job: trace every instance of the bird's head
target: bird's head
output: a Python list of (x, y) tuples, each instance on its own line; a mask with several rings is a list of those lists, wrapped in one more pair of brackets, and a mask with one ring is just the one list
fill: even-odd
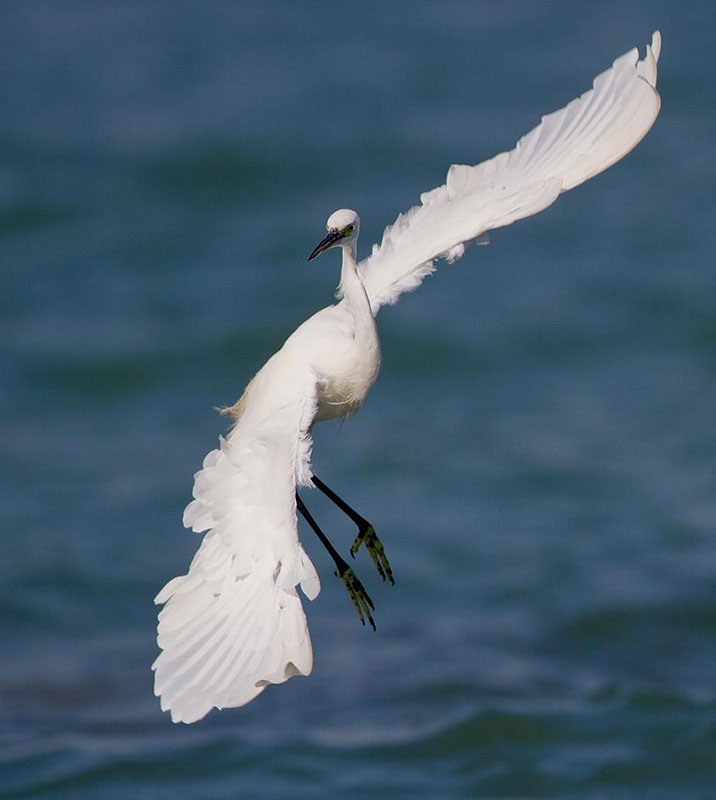
[(326, 224), (327, 234), (322, 241), (318, 244), (309, 257), (309, 262), (327, 250), (335, 246), (342, 246), (356, 241), (360, 230), (360, 217), (355, 211), (348, 209), (339, 209), (329, 216)]

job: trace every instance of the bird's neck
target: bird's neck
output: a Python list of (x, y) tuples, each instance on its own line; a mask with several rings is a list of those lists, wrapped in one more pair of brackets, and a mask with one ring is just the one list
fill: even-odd
[(342, 245), (342, 267), (339, 288), (339, 295), (357, 319), (361, 319), (367, 315), (372, 321), (372, 314), (368, 297), (358, 272), (356, 256), (356, 240)]

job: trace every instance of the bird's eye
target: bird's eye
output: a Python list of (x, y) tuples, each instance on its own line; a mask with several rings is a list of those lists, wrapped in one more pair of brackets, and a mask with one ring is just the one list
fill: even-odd
[(345, 231), (346, 234), (350, 234), (352, 233), (354, 229), (354, 225), (352, 224), (350, 224), (346, 226)]

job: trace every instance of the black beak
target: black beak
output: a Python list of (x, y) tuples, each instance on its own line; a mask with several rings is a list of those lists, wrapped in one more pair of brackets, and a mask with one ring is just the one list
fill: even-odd
[(309, 262), (324, 252), (344, 236), (344, 235), (339, 229), (332, 229), (320, 243), (316, 247), (312, 252), (308, 259)]

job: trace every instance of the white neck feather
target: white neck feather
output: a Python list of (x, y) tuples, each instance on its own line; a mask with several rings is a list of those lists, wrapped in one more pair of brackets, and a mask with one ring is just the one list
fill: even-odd
[(342, 245), (342, 265), (340, 282), (338, 288), (338, 294), (357, 316), (367, 309), (370, 314), (370, 306), (365, 289), (358, 273), (356, 256), (357, 250), (357, 243), (355, 239)]

